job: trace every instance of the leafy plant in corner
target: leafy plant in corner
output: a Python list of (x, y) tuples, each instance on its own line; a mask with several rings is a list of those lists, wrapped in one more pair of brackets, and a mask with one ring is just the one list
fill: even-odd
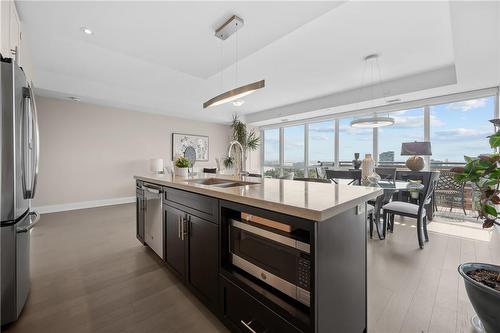
[(188, 159), (182, 156), (180, 156), (176, 158), (175, 162), (175, 166), (179, 168), (188, 168), (190, 165), (190, 163)]
[[(239, 142), (242, 146), (244, 151), (243, 154), (245, 160), (248, 152), (256, 150), (260, 144), (260, 137), (258, 137), (254, 129), (249, 132), (247, 129), (247, 125), (239, 119), (238, 115), (234, 114), (231, 126), (232, 131), (231, 140), (235, 140)], [(223, 162), (224, 166), (227, 168), (231, 168), (234, 164), (234, 157), (225, 156)]]
[[(477, 210), (479, 219), (483, 220), (483, 228), (490, 228), (496, 225), (500, 225), (498, 221), (500, 213), (497, 208), (500, 203), (500, 153), (495, 153), (491, 154), (483, 154), (476, 158), (465, 156), (466, 166), (453, 168), (450, 170), (455, 173), (455, 179), (460, 182), (464, 183), (468, 182), (472, 183), (480, 195)], [(491, 148), (500, 147), (500, 130), (488, 138)], [(497, 277), (497, 281), (500, 282), (500, 272)]]

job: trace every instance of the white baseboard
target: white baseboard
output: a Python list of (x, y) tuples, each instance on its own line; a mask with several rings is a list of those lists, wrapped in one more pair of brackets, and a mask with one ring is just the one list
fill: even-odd
[(35, 210), (42, 214), (74, 210), (81, 209), (98, 207), (114, 205), (129, 203), (135, 202), (136, 198), (134, 197), (123, 197), (121, 198), (116, 198), (99, 200), (91, 201), (78, 202), (63, 204), (34, 207), (34, 211)]

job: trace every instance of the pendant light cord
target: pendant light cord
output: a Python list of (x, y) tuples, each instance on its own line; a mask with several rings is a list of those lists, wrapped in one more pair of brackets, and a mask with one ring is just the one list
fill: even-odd
[(235, 73), (235, 87), (239, 86), (238, 85), (238, 64), (239, 60), (238, 47), (239, 46), (238, 41), (239, 31), (240, 30), (236, 31), (236, 43), (235, 41), (236, 47), (236, 56)]

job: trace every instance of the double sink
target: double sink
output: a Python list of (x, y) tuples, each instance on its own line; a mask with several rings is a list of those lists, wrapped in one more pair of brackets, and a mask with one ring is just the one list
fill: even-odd
[(185, 182), (191, 183), (209, 186), (212, 186), (220, 188), (226, 188), (242, 186), (250, 185), (259, 184), (258, 182), (250, 182), (246, 181), (234, 180), (219, 178), (203, 178), (201, 179), (196, 179), (188, 180)]

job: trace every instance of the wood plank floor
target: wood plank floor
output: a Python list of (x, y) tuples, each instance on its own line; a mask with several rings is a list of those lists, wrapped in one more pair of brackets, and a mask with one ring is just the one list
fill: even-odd
[[(135, 240), (135, 205), (128, 204), (44, 215), (32, 234), (32, 290), (26, 306), (18, 322), (6, 328), (7, 332), (228, 332), (223, 326), (159, 261), (152, 251)], [(395, 332), (472, 332), (470, 321), (473, 312), (457, 270), (458, 263), (469, 261), (482, 261), (500, 264), (500, 236), (492, 232), (490, 241), (478, 240), (472, 238), (448, 236), (444, 227), (436, 228), (439, 232), (430, 232), (431, 240), (423, 251), (418, 249), (414, 224), (409, 220), (400, 220), (393, 233), (385, 241), (370, 240), (368, 246), (368, 332), (390, 333)]]

